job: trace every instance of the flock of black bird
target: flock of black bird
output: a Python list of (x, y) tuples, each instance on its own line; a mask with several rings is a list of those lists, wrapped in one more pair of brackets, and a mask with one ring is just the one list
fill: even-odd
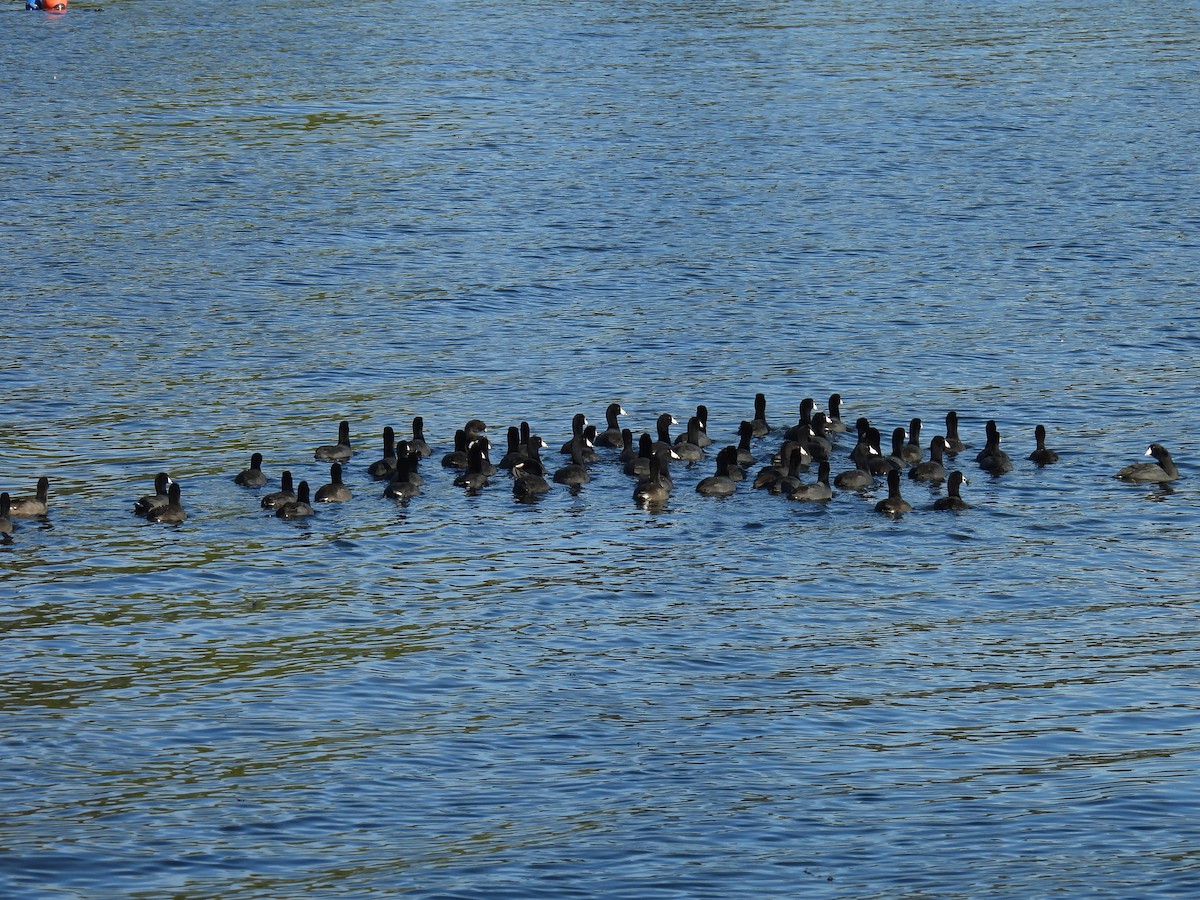
[[(896, 518), (913, 508), (901, 495), (901, 474), (915, 481), (946, 485), (946, 493), (932, 503), (936, 510), (968, 510), (960, 492), (966, 480), (961, 470), (947, 471), (947, 461), (961, 459), (968, 447), (959, 437), (957, 412), (947, 412), (944, 431), (922, 447), (920, 418), (892, 431), (890, 453), (884, 454), (881, 432), (863, 417), (850, 426), (841, 420), (839, 394), (830, 395), (827, 410), (818, 411), (812, 398), (801, 401), (797, 424), (779, 430), (767, 423), (765, 394), (756, 394), (753, 417), (740, 423), (737, 442), (714, 453), (715, 472), (697, 482), (696, 492), (717, 498), (731, 495), (743, 484), (800, 502), (822, 502), (833, 498), (833, 488), (860, 493), (875, 487), (877, 479), (885, 478), (889, 494), (874, 505), (879, 513)], [(617, 402), (607, 407), (605, 428), (590, 424), (582, 413), (574, 415), (571, 436), (559, 450), (569, 460), (559, 467), (547, 464), (540, 455), (549, 445), (524, 422), (508, 428), (506, 453), (494, 463), (485, 422), (473, 418), (455, 433), (454, 449), (442, 456), (441, 467), (457, 472), (453, 483), (472, 495), (506, 477), (516, 500), (532, 502), (552, 490), (552, 482), (576, 491), (591, 479), (590, 469), (604, 458), (621, 466), (633, 483), (632, 496), (637, 504), (654, 508), (666, 504), (674, 487), (670, 466), (678, 463), (691, 466), (704, 462), (714, 442), (708, 435), (707, 407), (700, 405), (682, 432), (672, 438), (670, 426), (678, 424), (669, 413), (658, 416), (655, 435), (645, 431), (635, 442), (632, 430), (620, 426), (619, 417), (627, 414)], [(294, 482), (290, 471), (282, 471), (279, 489), (261, 496), (261, 507), (286, 520), (314, 515), (314, 504), (344, 502), (352, 497), (343, 480), (343, 467), (354, 454), (348, 421), (340, 422), (337, 443), (315, 448), (314, 459), (330, 462), (330, 481), (312, 493), (308, 481)], [(422, 492), (421, 463), (435, 452), (425, 439), (422, 416), (412, 420), (412, 438), (397, 440), (393, 427), (384, 428), (382, 456), (366, 468), (367, 475), (384, 484), (383, 495), (404, 502)], [(163, 472), (156, 475), (154, 492), (135, 501), (134, 513), (156, 523), (177, 524), (187, 519), (180, 484)], [(45, 519), (49, 514), (49, 478), (41, 477), (34, 495), (13, 497), (0, 492), (0, 538), (11, 540), (15, 519)], [(1116, 478), (1135, 483), (1168, 483), (1180, 477), (1167, 449), (1155, 442), (1145, 452), (1156, 461), (1131, 464), (1114, 473)], [(994, 419), (987, 422), (984, 447), (974, 456), (977, 466), (994, 477), (1013, 470), (1013, 460), (1001, 447), (1001, 436)], [(234, 482), (249, 488), (266, 487), (262, 453), (256, 453)], [(1046, 428), (1037, 424), (1034, 436), (1036, 447), (1026, 458), (1040, 468), (1058, 461), (1058, 454), (1046, 446)], [(769, 460), (751, 477), (747, 470), (757, 463), (753, 443), (778, 432), (783, 439)], [(847, 457), (852, 466), (830, 478), (835, 444), (850, 433), (857, 438)], [(815, 465), (815, 480), (801, 479)]]

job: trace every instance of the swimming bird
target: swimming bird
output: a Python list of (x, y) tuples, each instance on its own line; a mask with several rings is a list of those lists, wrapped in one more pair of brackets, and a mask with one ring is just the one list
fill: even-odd
[(486, 455), (486, 446), (479, 441), (471, 444), (468, 450), (468, 463), (465, 471), (455, 478), (454, 485), (466, 488), (469, 495), (477, 495), (481, 489), (490, 483), (490, 475), (485, 471)]
[(310, 502), (310, 488), (307, 480), (302, 480), (297, 487), (296, 498), (277, 507), (275, 511), (276, 516), (283, 519), (295, 519), (313, 516), (315, 511)]
[(526, 454), (521, 448), (521, 438), (519, 426), (510, 426), (507, 430), (507, 447), (506, 452), (497, 463), (498, 468), (510, 470), (518, 463), (526, 458)]
[(659, 415), (656, 421), (657, 439), (655, 443), (655, 449), (658, 449), (660, 445), (670, 449), (673, 443), (670, 433), (670, 426), (674, 424), (678, 424), (676, 419), (670, 413), (664, 413)]
[(468, 444), (467, 431), (460, 429), (455, 432), (454, 441), (454, 449), (443, 456), (441, 464), (445, 468), (466, 469), (468, 462)]
[(951, 472), (947, 480), (947, 495), (934, 501), (932, 508), (936, 510), (964, 510), (970, 508), (960, 495), (961, 484), (969, 483), (961, 471), (956, 470)]
[(524, 460), (513, 466), (513, 495), (519, 500), (531, 500), (550, 492), (550, 485), (542, 475), (526, 470), (527, 464)]
[(615, 448), (622, 446), (622, 430), (618, 420), (619, 416), (627, 414), (620, 404), (615, 402), (609, 404), (606, 410), (606, 427), (604, 431), (598, 432), (594, 442), (596, 446), (602, 447)]
[(330, 466), (330, 482), (324, 485), (317, 490), (315, 497), (315, 501), (325, 503), (350, 501), (352, 494), (350, 488), (344, 484), (342, 466), (335, 462)]
[(344, 420), (339, 423), (338, 442), (334, 445), (323, 445), (314, 449), (314, 456), (316, 460), (345, 462), (353, 455), (350, 439), (350, 430), (348, 421)]
[(842, 421), (840, 408), (843, 401), (842, 396), (838, 393), (834, 393), (830, 395), (828, 402), (828, 428), (831, 433), (841, 433), (849, 431), (849, 426)]
[(168, 489), (168, 502), (149, 511), (146, 517), (149, 521), (167, 524), (179, 524), (186, 520), (187, 514), (181, 502), (181, 489), (178, 482), (171, 482)]
[[(527, 444), (521, 446), (523, 456), (518, 462), (522, 467), (522, 472), (526, 475), (546, 476), (547, 472), (545, 465), (540, 456), (541, 449), (544, 445), (544, 441), (537, 435), (532, 435)], [(513, 470), (515, 471), (515, 464)]]
[(654, 451), (654, 441), (648, 432), (643, 432), (639, 439), (639, 444), (637, 455), (627, 460), (623, 469), (626, 475), (642, 478), (648, 477), (650, 469), (649, 461)]
[(736, 460), (737, 452), (736, 447), (728, 446), (718, 452), (716, 460), (716, 473), (700, 480), (696, 486), (696, 492), (708, 496), (725, 497), (731, 495), (736, 490), (736, 483), (729, 475), (729, 467)]
[(560, 452), (564, 455), (571, 455), (576, 442), (582, 441), (584, 434), (584, 430), (588, 423), (585, 415), (581, 413), (577, 413), (572, 417), (571, 436), (562, 446)]
[(263, 457), (261, 453), (256, 452), (251, 455), (249, 467), (238, 473), (234, 479), (235, 483), (247, 487), (258, 487), (266, 484), (267, 479), (262, 470)]
[(743, 420), (739, 427), (739, 442), (737, 446), (736, 464), (743, 466), (749, 466), (755, 464), (755, 458), (750, 448), (751, 441), (753, 436), (751, 422)]
[(424, 420), (422, 416), (415, 416), (412, 421), (412, 438), (408, 441), (409, 449), (423, 457), (428, 457), (432, 455), (432, 448), (427, 442), (424, 432)]
[(134, 504), (134, 513), (144, 517), (153, 510), (169, 503), (169, 486), (173, 483), (168, 474), (160, 471), (155, 478), (155, 494), (142, 496)]
[(900, 491), (900, 470), (892, 470), (887, 473), (888, 489), (888, 496), (875, 504), (875, 511), (893, 517), (898, 517), (912, 509), (911, 504), (902, 498)]
[(916, 481), (933, 482), (942, 482), (946, 477), (946, 471), (944, 467), (944, 455), (947, 445), (943, 436), (937, 435), (931, 441), (929, 447), (930, 459), (918, 462), (908, 470), (908, 477)]
[[(419, 487), (423, 484), (424, 480), (420, 470), (420, 465), (423, 455), (417, 450), (412, 449), (409, 443), (404, 441), (397, 441), (397, 472), (399, 468), (401, 458), (408, 459), (408, 480)], [(399, 477), (398, 474), (393, 476), (393, 480)]]
[(704, 451), (699, 444), (701, 432), (698, 418), (694, 416), (689, 419), (687, 431), (674, 442), (673, 449), (678, 459), (686, 460), (689, 464), (701, 460), (705, 457)]
[(13, 525), (10, 514), (11, 510), (11, 498), (9, 492), (0, 492), (0, 536), (2, 536), (5, 542), (11, 541), (11, 535), (13, 531)]
[(1156, 462), (1152, 463), (1148, 462), (1137, 463), (1126, 466), (1116, 473), (1115, 477), (1122, 480), (1139, 483), (1165, 483), (1178, 479), (1180, 474), (1167, 449), (1162, 444), (1152, 443), (1144, 455), (1154, 457)]
[(944, 435), (947, 443), (947, 453), (954, 455), (964, 451), (967, 447), (961, 439), (959, 435), (958, 426), (958, 419), (956, 411), (952, 410), (947, 412), (945, 420), (946, 427)]
[(1035, 429), (1036, 448), (1027, 458), (1040, 467), (1051, 464), (1059, 460), (1059, 455), (1053, 450), (1046, 447), (1046, 430), (1043, 424), (1038, 424)]
[(805, 397), (799, 405), (799, 416), (797, 424), (788, 429), (784, 434), (784, 440), (805, 441), (811, 433), (812, 417), (816, 402), (810, 397)]
[(905, 428), (898, 427), (893, 430), (892, 437), (892, 451), (890, 455), (884, 458), (887, 467), (886, 471), (896, 470), (897, 471), (903, 470), (907, 464), (904, 458), (904, 452), (906, 436)]
[(923, 450), (920, 444), (920, 434), (923, 421), (919, 418), (911, 418), (907, 441), (902, 448), (901, 459), (905, 465), (914, 465), (923, 459)]
[(582, 444), (577, 444), (571, 441), (571, 462), (555, 471), (553, 475), (553, 482), (577, 487), (590, 481), (590, 474), (584, 462), (582, 451)]
[(802, 484), (792, 490), (788, 496), (789, 500), (817, 502), (831, 500), (833, 495), (829, 484), (830, 472), (830, 465), (828, 460), (821, 460), (818, 466), (817, 480), (810, 484)]
[(29, 518), (45, 516), (48, 512), (48, 499), (49, 479), (45, 475), (38, 479), (35, 495), (29, 496), (13, 497), (10, 501), (10, 510), (9, 517)]
[(633, 498), (640, 506), (651, 507), (661, 506), (667, 502), (671, 488), (662, 476), (663, 454), (656, 452), (651, 456), (649, 475), (644, 479), (638, 482), (633, 491)]
[(695, 415), (700, 424), (700, 434), (697, 441), (698, 445), (704, 448), (711, 446), (712, 440), (707, 433), (707, 425), (709, 413), (707, 406), (703, 404), (699, 404), (696, 409)]
[(805, 464), (802, 448), (797, 444), (793, 443), (787, 462), (787, 471), (767, 487), (770, 493), (788, 495), (802, 485), (799, 475), (801, 467)]
[(814, 414), (811, 420), (807, 437), (799, 439), (814, 461), (829, 460), (833, 447), (833, 442), (828, 433), (828, 419), (822, 411)]
[(988, 442), (978, 458), (980, 468), (994, 475), (999, 475), (1012, 471), (1013, 464), (1008, 454), (1000, 448), (1001, 436), (997, 428), (989, 432)]
[(491, 443), (487, 436), (487, 425), (482, 419), (471, 419), (465, 424), (463, 429), (466, 434), (468, 443), (483, 441), (488, 449), (490, 449)]
[(420, 453), (416, 451), (411, 451), (406, 448), (402, 451), (398, 452), (397, 463), (392, 479), (384, 489), (384, 496), (399, 500), (406, 500), (420, 493), (421, 489), (420, 483), (413, 480), (413, 470), (417, 460), (421, 458)]
[(387, 426), (383, 429), (382, 436), (383, 447), (381, 458), (370, 465), (367, 470), (367, 474), (374, 480), (390, 480), (396, 465), (395, 433), (391, 426)]
[(981, 462), (985, 456), (989, 454), (989, 445), (994, 436), (998, 435), (998, 428), (995, 420), (991, 419), (986, 422), (985, 427), (985, 446), (976, 454), (976, 461)]
[[(798, 450), (801, 454), (803, 463), (808, 461), (803, 458), (806, 451), (794, 441), (785, 441), (781, 446), (777, 459), (773, 460), (771, 464), (765, 465), (757, 472), (751, 486), (756, 489), (769, 488), (777, 481), (788, 474), (793, 450)], [(734, 456), (736, 461), (736, 446)]]
[(286, 470), (281, 473), (281, 487), (280, 491), (267, 494), (261, 498), (261, 508), (274, 510), (283, 505), (297, 499), (291, 470)]
[(861, 463), (855, 458), (856, 465), (855, 469), (839, 473), (834, 480), (835, 485), (845, 490), (861, 491), (873, 486), (875, 479), (869, 467), (869, 460), (872, 455), (877, 456), (877, 451), (868, 444), (864, 452), (867, 462)]
[(625, 427), (622, 431), (622, 445), (620, 453), (618, 455), (618, 460), (622, 462), (626, 462), (637, 457), (637, 450), (633, 444), (633, 440), (632, 431)]
[(754, 402), (754, 415), (751, 422), (754, 437), (759, 438), (764, 437), (770, 433), (771, 429), (766, 420), (766, 398), (764, 393), (757, 393)]

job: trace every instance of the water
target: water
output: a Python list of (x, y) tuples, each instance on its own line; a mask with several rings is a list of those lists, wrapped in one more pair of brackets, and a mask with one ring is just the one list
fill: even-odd
[[(134, 4), (78, 2), (59, 18), (13, 10), (4, 29), (6, 151), (1, 163), (3, 488), (23, 494), (50, 473), (52, 514), (3, 545), (0, 894), (24, 897), (548, 896), (1193, 896), (1200, 890), (1196, 608), (1197, 228), (1197, 9), (1091, 5), (370, 3)], [(726, 502), (694, 494), (712, 462), (684, 471), (664, 512), (637, 510), (628, 480), (606, 460), (583, 491), (517, 505), (503, 481), (468, 498), (434, 462), (421, 497), (398, 507), (364, 477), (382, 429), (421, 414), (440, 453), (468, 416), (503, 427), (526, 418), (556, 447), (577, 410), (595, 419), (617, 398), (636, 429), (707, 403), (713, 435), (727, 441), (763, 390), (774, 426), (792, 425), (800, 398), (834, 392), (887, 429), (921, 415), (931, 437), (951, 407), (976, 446), (986, 418), (998, 419), (1017, 470), (992, 480), (966, 460), (968, 513), (942, 516), (926, 509), (937, 491), (904, 484), (917, 510), (893, 523), (852, 494), (811, 509), (743, 488)], [(345, 417), (354, 425), (353, 502), (298, 525), (276, 521), (230, 479), (254, 451), (320, 485), (327, 471), (310, 456)], [(161, 468), (184, 483), (187, 523), (159, 528), (127, 514)], [(1157, 440), (1170, 446), (1185, 476), (1171, 489), (1123, 485), (1108, 476)], [(1039, 472), (1023, 460), (1042, 421), (1063, 461)]]

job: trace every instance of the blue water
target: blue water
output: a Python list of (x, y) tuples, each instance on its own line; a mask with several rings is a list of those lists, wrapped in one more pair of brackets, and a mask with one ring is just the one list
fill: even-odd
[[(863, 897), (1194, 896), (1200, 892), (1200, 758), (1197, 489), (1200, 66), (1196, 4), (658, 4), (425, 2), (140, 4), (76, 0), (64, 16), (9, 11), (4, 32), (6, 142), (0, 165), (0, 488), (23, 495), (51, 476), (51, 513), (0, 547), (0, 895), (16, 897)], [(843, 414), (892, 429), (919, 415), (930, 438), (953, 407), (968, 441), (964, 514), (931, 512), (936, 489), (904, 483), (914, 511), (895, 522), (873, 512), (879, 489), (812, 507), (742, 487), (725, 502), (694, 493), (713, 461), (673, 471), (677, 485), (665, 510), (644, 511), (608, 452), (583, 490), (518, 504), (504, 477), (471, 498), (431, 459), (422, 496), (398, 506), (364, 475), (383, 430), (422, 415), (439, 456), (468, 417), (485, 418), (495, 439), (524, 418), (557, 450), (578, 411), (597, 421), (613, 399), (639, 433), (665, 410), (682, 421), (705, 402), (714, 439), (729, 443), (761, 390), (776, 432), (753, 445), (765, 460), (807, 396), (844, 395)], [(231, 477), (259, 450), (273, 483), (285, 467), (318, 486), (329, 472), (311, 453), (353, 423), (352, 501), (297, 525), (268, 516)], [(188, 521), (156, 526), (128, 514), (161, 469), (182, 483)], [(1130, 486), (1110, 478), (1155, 440), (1169, 446), (1183, 474), (1171, 488)], [(993, 480), (972, 462), (988, 418), (999, 422), (1016, 470)], [(1025, 460), (1040, 421), (1063, 460), (1041, 471)]]

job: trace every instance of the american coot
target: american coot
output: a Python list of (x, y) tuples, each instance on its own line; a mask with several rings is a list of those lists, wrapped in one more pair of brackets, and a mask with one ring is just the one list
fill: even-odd
[(235, 483), (247, 487), (258, 487), (266, 484), (267, 479), (262, 470), (263, 457), (261, 453), (256, 452), (251, 455), (249, 467), (241, 471), (234, 479)]
[(175, 524), (182, 523), (187, 518), (187, 514), (181, 502), (181, 489), (179, 483), (173, 481), (168, 488), (168, 502), (149, 511), (146, 518), (150, 521), (167, 524)]
[(573, 451), (573, 447), (576, 441), (582, 438), (584, 434), (584, 430), (588, 423), (585, 415), (581, 413), (576, 413), (572, 418), (572, 437), (562, 445), (560, 452), (564, 455), (571, 455)]
[(912, 509), (912, 505), (902, 498), (900, 491), (900, 470), (893, 470), (887, 473), (888, 489), (888, 496), (878, 502), (874, 507), (877, 512), (893, 517), (898, 517)]
[(947, 495), (934, 501), (932, 508), (936, 510), (964, 510), (970, 508), (960, 496), (961, 485), (969, 482), (961, 471), (955, 470), (947, 478)]
[(657, 449), (661, 446), (670, 449), (673, 443), (670, 433), (670, 426), (678, 423), (676, 419), (669, 413), (664, 413), (659, 415), (656, 421), (657, 440), (655, 442), (655, 448)]
[[(475, 418), (467, 421), (464, 426), (464, 430), (467, 434), (468, 442), (473, 442), (481, 440), (487, 440), (487, 435), (488, 427), (485, 421), (481, 419)], [(487, 445), (490, 450), (490, 441), (488, 441)]]
[(606, 410), (606, 429), (598, 433), (594, 442), (596, 446), (612, 448), (622, 447), (622, 430), (617, 417), (627, 414), (618, 402), (609, 404)]
[(818, 412), (812, 418), (810, 426), (810, 432), (806, 439), (800, 440), (814, 460), (819, 461), (825, 459), (829, 459), (833, 449), (833, 440), (829, 437), (828, 426), (828, 420), (824, 412)]
[(802, 483), (799, 476), (800, 470), (805, 463), (804, 452), (798, 444), (793, 443), (787, 462), (787, 470), (767, 487), (770, 493), (788, 495), (793, 491), (801, 487)]
[(413, 479), (415, 461), (420, 459), (420, 454), (405, 448), (402, 452), (398, 450), (397, 465), (392, 479), (384, 489), (384, 496), (399, 500), (406, 500), (421, 493), (421, 484)]
[(829, 484), (830, 472), (830, 465), (828, 460), (823, 460), (819, 463), (816, 483), (802, 484), (791, 492), (788, 496), (790, 500), (797, 501), (818, 502), (830, 500), (833, 495)]
[(705, 453), (699, 442), (701, 431), (698, 418), (694, 416), (689, 419), (687, 431), (678, 438), (673, 446), (674, 452), (678, 458), (686, 461), (690, 464), (705, 458)]
[(521, 438), (519, 426), (510, 426), (507, 430), (507, 443), (506, 452), (496, 464), (500, 469), (511, 470), (518, 463), (524, 460), (526, 455), (521, 446)]
[(695, 415), (700, 424), (700, 435), (697, 443), (702, 447), (707, 447), (711, 445), (712, 441), (707, 432), (707, 427), (709, 412), (707, 406), (703, 404), (699, 404), (696, 409)]
[(281, 473), (281, 487), (280, 491), (267, 494), (262, 497), (260, 505), (264, 509), (276, 509), (285, 504), (297, 500), (292, 474), (290, 470), (286, 470)]
[(412, 421), (412, 439), (408, 442), (410, 450), (417, 453), (422, 457), (428, 457), (432, 455), (432, 449), (426, 440), (424, 432), (424, 421), (422, 416), (415, 416)]
[[(780, 449), (777, 460), (773, 460), (771, 464), (765, 465), (757, 472), (751, 486), (756, 489), (768, 489), (777, 481), (788, 474), (793, 450), (799, 449), (802, 455), (806, 452), (794, 441), (784, 441)], [(734, 463), (736, 463), (736, 446)]]
[(754, 437), (759, 438), (764, 437), (770, 433), (771, 429), (766, 420), (766, 398), (764, 393), (759, 393), (755, 395), (754, 408), (754, 415), (751, 422)]
[(577, 487), (590, 481), (590, 474), (584, 462), (582, 443), (578, 444), (571, 443), (572, 455), (571, 462), (555, 471), (553, 478), (554, 483), (564, 484), (573, 487)]
[(319, 488), (315, 496), (316, 501), (325, 503), (340, 502), (345, 502), (351, 499), (352, 495), (351, 490), (344, 484), (342, 466), (335, 462), (330, 466), (330, 482)]
[(1038, 424), (1035, 429), (1035, 433), (1036, 449), (1027, 458), (1040, 467), (1053, 463), (1059, 460), (1059, 456), (1054, 450), (1046, 448), (1046, 429), (1042, 424)]
[(948, 448), (946, 452), (953, 455), (963, 452), (966, 448), (965, 443), (960, 439), (958, 428), (958, 419), (956, 411), (952, 410), (947, 412), (945, 420), (946, 424), (946, 428), (944, 436), (946, 440)]
[(307, 481), (302, 480), (297, 487), (295, 499), (284, 503), (276, 508), (276, 516), (285, 519), (294, 519), (307, 517), (316, 514), (310, 502), (310, 488)]
[(736, 461), (737, 451), (736, 447), (728, 446), (723, 449), (717, 454), (715, 474), (702, 479), (696, 484), (696, 491), (702, 495), (721, 497), (728, 496), (735, 492), (736, 483), (729, 475), (729, 467)]
[(45, 476), (41, 476), (37, 482), (36, 493), (32, 496), (26, 496), (11, 498), (9, 517), (30, 518), (44, 516), (48, 514), (48, 499), (49, 479)]
[(748, 466), (755, 464), (755, 458), (750, 448), (751, 441), (753, 436), (751, 422), (743, 420), (739, 427), (739, 441), (737, 448), (736, 464), (742, 466)]
[(649, 475), (635, 486), (633, 493), (633, 498), (638, 505), (645, 507), (656, 507), (661, 506), (667, 502), (671, 488), (663, 476), (662, 470), (663, 462), (663, 454), (656, 452), (651, 456)]
[(920, 444), (920, 434), (923, 421), (919, 418), (911, 418), (907, 439), (902, 449), (901, 456), (902, 461), (908, 465), (914, 465), (923, 459), (923, 450)]
[(981, 462), (985, 456), (989, 455), (989, 445), (995, 436), (998, 438), (998, 428), (995, 420), (988, 420), (985, 426), (985, 446), (976, 454), (976, 461)]
[(944, 455), (947, 445), (943, 436), (938, 435), (931, 440), (929, 448), (930, 459), (915, 464), (908, 471), (909, 478), (917, 481), (932, 482), (942, 482), (946, 477), (946, 471), (944, 467)]
[(907, 465), (904, 455), (906, 435), (905, 428), (898, 427), (893, 430), (892, 437), (892, 453), (884, 459), (888, 467), (887, 472), (892, 470), (899, 471), (904, 469)]
[(383, 445), (381, 458), (370, 465), (367, 470), (367, 474), (374, 480), (390, 480), (396, 465), (395, 433), (391, 426), (387, 426), (383, 429), (382, 438)]
[(620, 462), (626, 462), (637, 457), (637, 451), (633, 444), (633, 438), (631, 429), (626, 428), (622, 430), (622, 443), (621, 450), (617, 457)]
[(626, 461), (623, 471), (627, 475), (639, 478), (646, 478), (649, 474), (649, 461), (654, 451), (654, 442), (649, 433), (643, 432), (639, 439), (637, 454)]
[(1001, 437), (1000, 432), (994, 426), (989, 432), (987, 444), (978, 458), (980, 468), (994, 475), (998, 475), (1012, 471), (1013, 467), (1011, 459), (1007, 453), (1000, 449)]
[(349, 421), (344, 420), (339, 423), (338, 442), (334, 445), (323, 445), (314, 449), (314, 456), (316, 460), (345, 462), (353, 455), (350, 439)]
[(466, 469), (468, 462), (467, 448), (468, 444), (467, 431), (460, 429), (455, 432), (454, 441), (454, 450), (444, 455), (441, 462), (444, 468)]
[(550, 492), (550, 485), (542, 475), (534, 472), (526, 471), (527, 463), (523, 461), (518, 463), (512, 468), (513, 480), (513, 495), (519, 500), (531, 500)]
[(466, 488), (468, 495), (474, 495), (490, 483), (490, 475), (494, 473), (495, 468), (486, 457), (486, 444), (477, 440), (468, 447), (468, 463), (465, 471), (455, 478), (454, 482), (455, 486)]
[(867, 462), (861, 463), (856, 459), (856, 468), (851, 470), (840, 473), (834, 478), (834, 484), (841, 489), (859, 491), (867, 489), (874, 484), (875, 479), (869, 468), (869, 460), (872, 455), (877, 456), (877, 451), (868, 445), (864, 452)]
[(797, 424), (788, 429), (784, 434), (784, 440), (802, 441), (806, 440), (811, 433), (812, 416), (815, 405), (815, 401), (810, 397), (806, 397), (801, 402), (799, 408), (799, 416)]
[(1178, 470), (1166, 448), (1162, 444), (1155, 443), (1150, 445), (1144, 455), (1153, 457), (1158, 461), (1153, 463), (1146, 462), (1132, 464), (1123, 468), (1116, 473), (1115, 477), (1129, 482), (1150, 483), (1164, 483), (1176, 480), (1180, 477)]
[(839, 393), (834, 393), (830, 395), (828, 403), (828, 428), (831, 433), (842, 433), (850, 431), (849, 426), (844, 423), (841, 418), (841, 406), (843, 399)]
[(155, 494), (142, 496), (134, 503), (134, 513), (144, 517), (154, 509), (166, 505), (169, 501), (169, 488), (172, 482), (168, 474), (160, 471), (155, 478)]

